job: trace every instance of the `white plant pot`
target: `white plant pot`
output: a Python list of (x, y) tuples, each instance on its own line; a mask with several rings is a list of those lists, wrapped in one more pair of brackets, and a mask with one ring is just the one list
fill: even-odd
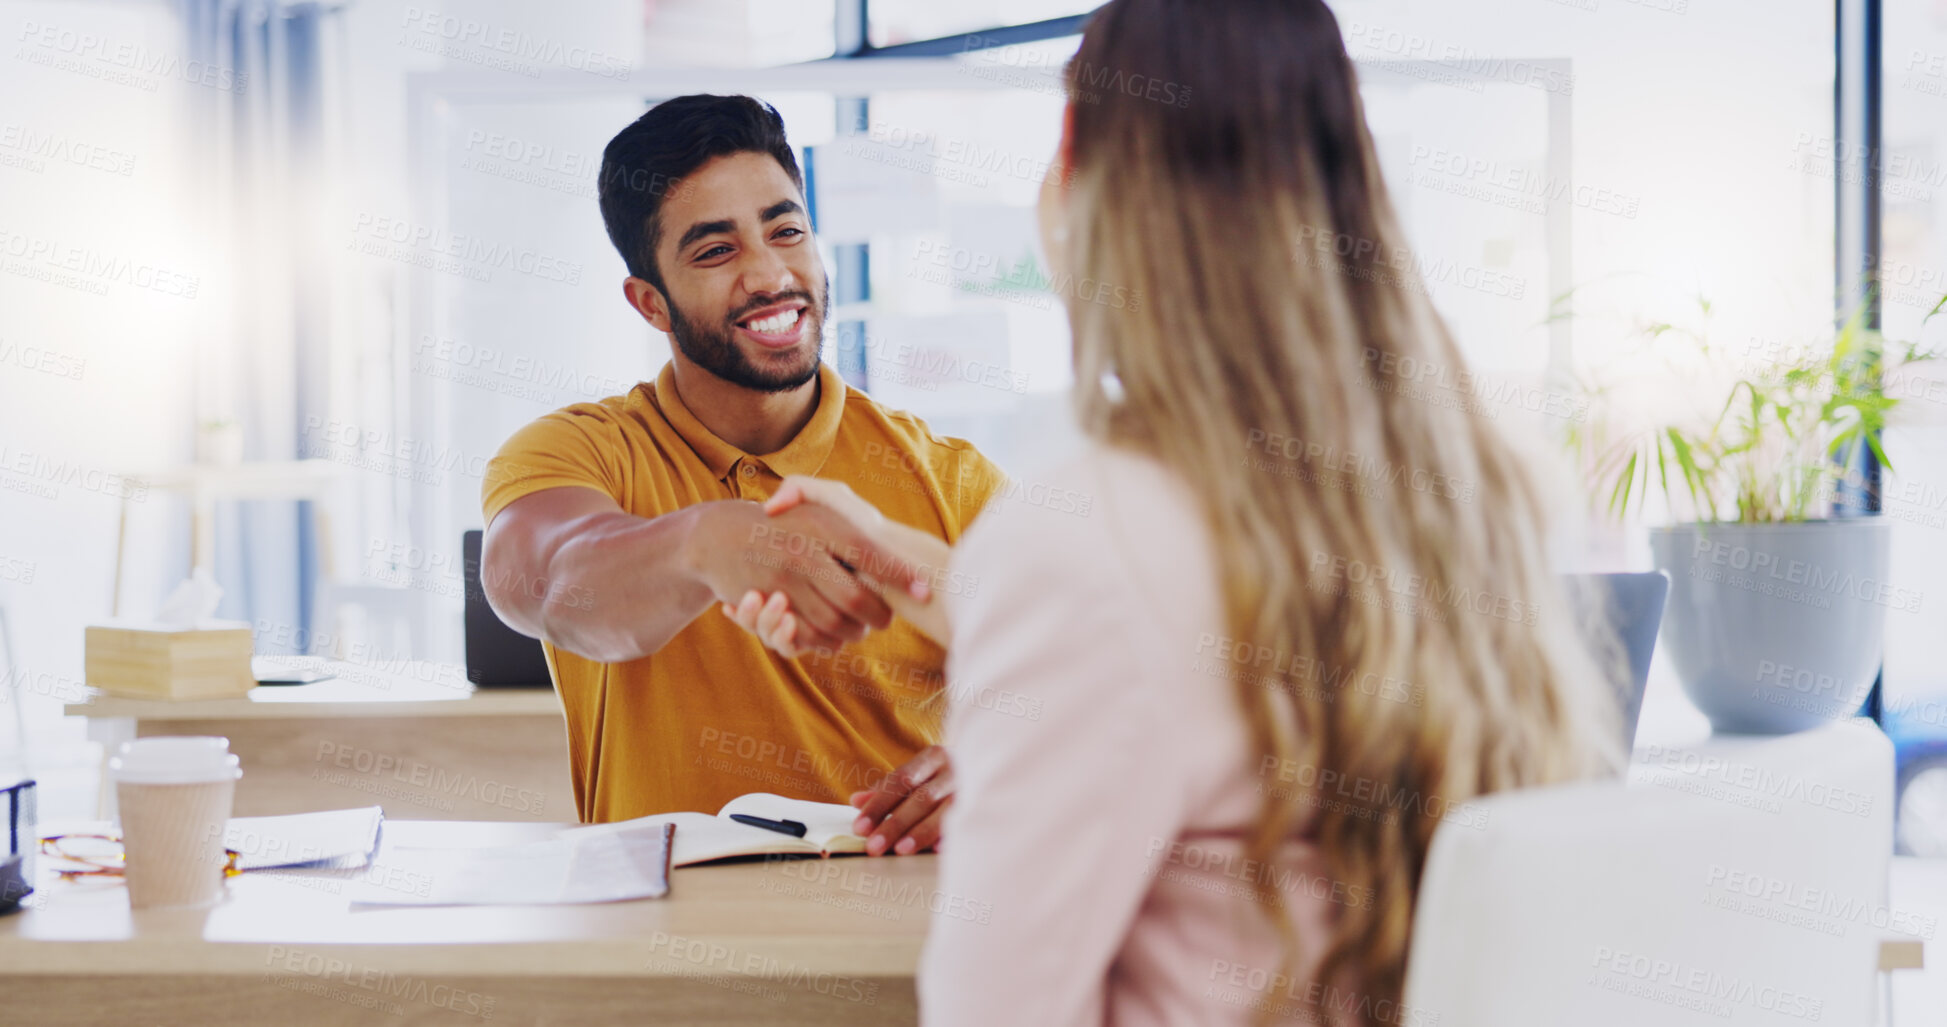
[(1876, 516), (1847, 519), (1771, 524), (1707, 523), (1652, 529), (1649, 537), (1655, 561), (1672, 579), (1661, 638), (1687, 694), (1719, 732), (1783, 735), (1856, 714), (1880, 669), (1887, 610), (1918, 610), (1919, 594), (1888, 585), (1890, 523)]

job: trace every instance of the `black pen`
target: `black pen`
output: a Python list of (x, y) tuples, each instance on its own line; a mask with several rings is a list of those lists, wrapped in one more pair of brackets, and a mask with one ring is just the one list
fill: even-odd
[(730, 814), (729, 818), (736, 822), (801, 838), (807, 834), (807, 826), (800, 822), (788, 820), (773, 820), (745, 814)]

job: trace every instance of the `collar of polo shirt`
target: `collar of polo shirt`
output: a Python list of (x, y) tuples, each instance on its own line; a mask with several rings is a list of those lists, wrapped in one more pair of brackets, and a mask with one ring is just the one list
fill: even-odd
[(835, 369), (822, 361), (819, 366), (819, 403), (810, 420), (785, 447), (771, 454), (748, 454), (718, 437), (700, 422), (682, 401), (676, 386), (673, 365), (665, 365), (654, 384), (654, 399), (668, 421), (721, 481), (730, 477), (739, 461), (768, 468), (780, 478), (792, 475), (816, 476), (823, 469), (835, 443), (844, 409), (847, 385)]

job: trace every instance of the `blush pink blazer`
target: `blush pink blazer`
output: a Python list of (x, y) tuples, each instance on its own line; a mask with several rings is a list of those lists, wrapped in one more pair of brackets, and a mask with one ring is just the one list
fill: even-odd
[[(957, 547), (952, 562), (964, 586), (947, 598), (955, 635), (948, 659), (947, 742), (959, 785), (944, 824), (939, 900), (918, 977), (923, 1022), (928, 1025), (1069, 1024), (1247, 1024), (1263, 1005), (1277, 1018), (1327, 1024), (1359, 1009), (1360, 996), (1309, 979), (1335, 907), (1361, 901), (1359, 893), (1325, 879), (1315, 849), (1295, 842), (1275, 868), (1244, 863), (1236, 837), (1255, 817), (1261, 787), (1296, 787), (1292, 775), (1261, 771), (1249, 758), (1230, 675), (1253, 669), (1230, 661), (1208, 532), (1186, 485), (1150, 459), (1092, 446), (1032, 480), (1077, 494), (1027, 487), (994, 500)], [(1303, 947), (1295, 975), (1280, 965), (1276, 940), (1249, 894), (1260, 876), (1282, 889)]]

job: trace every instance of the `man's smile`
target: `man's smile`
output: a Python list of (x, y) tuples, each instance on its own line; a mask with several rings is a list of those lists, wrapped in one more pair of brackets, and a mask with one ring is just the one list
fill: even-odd
[(797, 345), (804, 338), (806, 319), (803, 314), (810, 304), (802, 300), (789, 300), (760, 308), (737, 322), (739, 330), (766, 348), (785, 349)]

